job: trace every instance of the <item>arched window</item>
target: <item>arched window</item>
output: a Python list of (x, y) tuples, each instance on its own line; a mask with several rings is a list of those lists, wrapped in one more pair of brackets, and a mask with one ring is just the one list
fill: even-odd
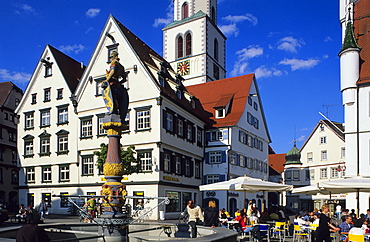
[(187, 2), (185, 2), (182, 6), (182, 17), (183, 19), (188, 17), (189, 15), (189, 8)]
[(180, 58), (184, 56), (183, 49), (183, 37), (181, 36), (179, 36), (177, 40), (177, 57)]
[(216, 16), (215, 9), (216, 8), (212, 7), (211, 12), (211, 19), (215, 24), (216, 22)]
[(215, 60), (218, 60), (218, 41), (215, 37), (214, 42), (214, 56)]
[(186, 56), (187, 56), (191, 55), (192, 51), (192, 38), (190, 33), (189, 32), (186, 36)]

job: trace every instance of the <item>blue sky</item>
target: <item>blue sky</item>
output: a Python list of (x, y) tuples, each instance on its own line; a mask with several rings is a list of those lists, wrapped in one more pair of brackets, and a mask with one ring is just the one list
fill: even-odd
[[(285, 153), (293, 147), (293, 139), (297, 138), (297, 147), (301, 146), (321, 118), (319, 112), (326, 114), (332, 121), (343, 122), (343, 112), (339, 82), (339, 59), (337, 55), (341, 47), (341, 29), (339, 23), (339, 0), (218, 0), (218, 25), (227, 37), (226, 46), (227, 77), (256, 73), (257, 79), (270, 134), (273, 141), (271, 145), (277, 153)], [(82, 61), (87, 65), (109, 14), (113, 14), (116, 18), (162, 56), (162, 28), (172, 21), (173, 9), (172, 0), (112, 0), (108, 1), (86, 0), (51, 0), (47, 1), (37, 0), (29, 1), (23, 0), (0, 0), (0, 81), (11, 81), (23, 89), (25, 89), (46, 44), (50, 44), (78, 61)]]

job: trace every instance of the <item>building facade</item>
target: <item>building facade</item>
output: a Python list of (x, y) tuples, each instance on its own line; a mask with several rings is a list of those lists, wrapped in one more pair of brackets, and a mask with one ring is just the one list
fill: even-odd
[[(342, 97), (344, 109), (345, 136), (346, 144), (346, 176), (352, 177), (357, 176), (368, 176), (370, 169), (370, 117), (369, 113), (370, 107), (369, 103), (370, 83), (370, 68), (369, 64), (370, 50), (370, 38), (369, 29), (370, 19), (367, 17), (370, 12), (370, 0), (340, 0), (340, 20), (342, 27), (342, 48), (339, 53), (341, 74), (340, 78)], [(365, 213), (370, 206), (369, 201), (370, 193), (360, 193), (360, 213)], [(356, 208), (356, 201), (354, 192), (347, 195), (346, 202), (347, 208)]]
[[(286, 184), (292, 185), (296, 188), (311, 185), (317, 185), (317, 182), (336, 179), (344, 177), (346, 172), (345, 155), (345, 142), (342, 124), (325, 120), (320, 120), (311, 133), (299, 151), (296, 147), (287, 153), (285, 165), (284, 178)], [(286, 195), (287, 206), (293, 210), (298, 210), (305, 208), (311, 211), (315, 208), (320, 209), (322, 205), (330, 199), (329, 195), (317, 195), (295, 194), (288, 191)], [(341, 203), (345, 208), (345, 194), (333, 194), (331, 204)]]
[(18, 118), (14, 111), (19, 104), (21, 99), (22, 99), (23, 91), (11, 82), (2, 82), (0, 85), (0, 204), (6, 205), (7, 208), (12, 211), (17, 211), (19, 203), (18, 200), (18, 192), (19, 172), (18, 163), (19, 161), (16, 143), (17, 143), (17, 126)]
[[(209, 116), (210, 121), (205, 134), (206, 140), (205, 147), (204, 170), (204, 184), (209, 184), (234, 178), (246, 175), (246, 176), (268, 180), (268, 148), (271, 141), (267, 127), (262, 105), (254, 73), (249, 75), (230, 78), (187, 87), (190, 93), (199, 98)], [(262, 193), (250, 193), (227, 191), (209, 191), (203, 193), (204, 199), (204, 207), (209, 200), (216, 200), (220, 207), (226, 208), (231, 212), (244, 207), (248, 200), (253, 200), (260, 209), (262, 207), (263, 199), (267, 200), (267, 193), (264, 198)]]

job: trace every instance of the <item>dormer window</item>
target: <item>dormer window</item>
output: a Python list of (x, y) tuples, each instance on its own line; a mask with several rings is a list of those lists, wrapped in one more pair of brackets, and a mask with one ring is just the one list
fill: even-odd
[(220, 109), (216, 109), (216, 118), (224, 118), (225, 116), (225, 108), (218, 108)]
[(111, 62), (110, 57), (111, 53), (114, 51), (118, 52), (118, 46), (119, 44), (117, 43), (112, 45), (106, 46), (106, 47), (108, 50), (107, 63), (110, 63)]

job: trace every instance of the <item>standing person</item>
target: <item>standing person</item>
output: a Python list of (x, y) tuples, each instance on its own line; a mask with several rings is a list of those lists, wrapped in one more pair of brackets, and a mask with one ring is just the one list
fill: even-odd
[(90, 221), (95, 218), (95, 210), (96, 202), (94, 197), (92, 197), (86, 202), (85, 206), (87, 207), (88, 211), (88, 213)]
[(340, 204), (338, 203), (336, 207), (336, 215), (337, 219), (340, 219), (341, 211), (342, 213), (342, 208)]
[(186, 208), (184, 212), (188, 214), (189, 215), (188, 224), (190, 225), (191, 229), (191, 234), (192, 238), (196, 238), (197, 236), (197, 229), (196, 225), (204, 220), (202, 212), (200, 207), (195, 205), (193, 200), (190, 200), (188, 203)]
[(370, 209), (367, 209), (367, 214), (365, 215), (365, 219), (370, 219)]
[(218, 216), (218, 210), (216, 207), (216, 202), (214, 201), (209, 201), (208, 206), (204, 211), (204, 226), (210, 227), (213, 228), (217, 226), (218, 226), (218, 221), (219, 223)]
[(28, 215), (27, 220), (27, 224), (23, 226), (19, 229), (17, 233), (16, 242), (37, 242), (41, 241), (44, 242), (48, 242), (51, 240), (50, 239), (47, 234), (43, 228), (38, 226), (39, 222), (41, 224), (40, 217), (36, 211), (33, 212)]
[(40, 216), (42, 221), (45, 219), (45, 214), (48, 210), (47, 204), (46, 204), (44, 200), (41, 200), (41, 202), (38, 209), (39, 209)]
[(340, 229), (331, 224), (331, 219), (326, 215), (329, 211), (329, 206), (327, 205), (323, 205), (322, 208), (322, 213), (318, 215), (320, 220), (319, 221), (319, 226), (317, 229), (317, 233), (316, 242), (320, 242), (324, 241), (327, 242), (331, 242), (330, 231), (330, 229), (332, 229), (336, 231), (339, 231)]

